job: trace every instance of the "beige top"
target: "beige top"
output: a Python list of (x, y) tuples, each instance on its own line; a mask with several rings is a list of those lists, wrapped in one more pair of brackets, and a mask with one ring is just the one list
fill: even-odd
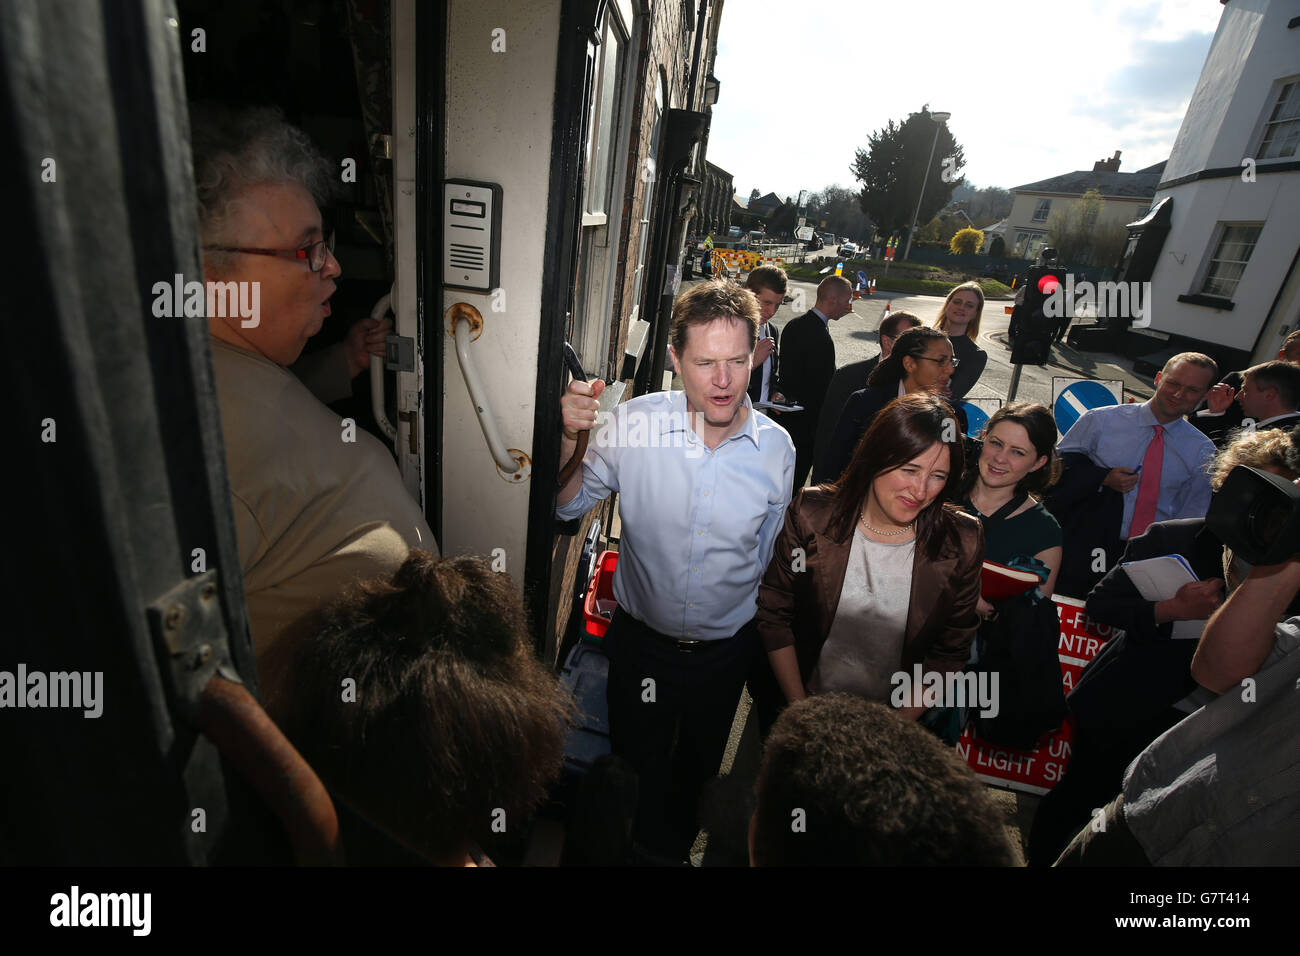
[(213, 339), (213, 358), (233, 508), (253, 642), (263, 679), (263, 656), (282, 636), (359, 579), (393, 574), (412, 548), (439, 550), (418, 506), (406, 490), (392, 456), (379, 441), (361, 428), (355, 428), (355, 441), (345, 441), (341, 419), (318, 401), (294, 375), (266, 358)]
[(896, 545), (869, 539), (860, 527), (856, 527), (834, 620), (807, 688), (811, 694), (842, 692), (885, 703), (890, 700), (893, 675), (900, 670), (910, 598), (915, 552), (915, 539)]

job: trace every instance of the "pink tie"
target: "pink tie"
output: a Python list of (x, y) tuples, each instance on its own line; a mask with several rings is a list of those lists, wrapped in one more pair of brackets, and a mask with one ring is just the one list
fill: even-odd
[(1133, 538), (1143, 533), (1155, 519), (1157, 502), (1159, 496), (1163, 456), (1163, 427), (1156, 424), (1155, 433), (1146, 450), (1142, 464), (1142, 471), (1138, 489), (1138, 495), (1130, 526), (1129, 538)]

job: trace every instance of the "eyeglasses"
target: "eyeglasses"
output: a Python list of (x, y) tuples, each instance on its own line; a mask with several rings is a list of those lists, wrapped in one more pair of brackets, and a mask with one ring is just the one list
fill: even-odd
[(922, 355), (912, 356), (915, 359), (934, 362), (942, 366), (949, 366), (955, 370), (959, 365), (961, 360), (948, 356), (942, 358), (938, 358)]
[(331, 232), (327, 238), (313, 243), (305, 247), (293, 250), (287, 250), (241, 247), (204, 246), (204, 250), (273, 256), (306, 261), (311, 272), (319, 272), (325, 265), (329, 254), (333, 252), (335, 243), (335, 233)]

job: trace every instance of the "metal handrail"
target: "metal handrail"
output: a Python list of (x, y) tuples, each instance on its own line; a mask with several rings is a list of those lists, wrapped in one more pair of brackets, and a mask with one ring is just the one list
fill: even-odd
[[(498, 468), (506, 474), (514, 474), (520, 470), (521, 462), (511, 455), (501, 437), (487, 400), (481, 377), (470, 353), (472, 326), (470, 318), (462, 316), (456, 319), (455, 338), (457, 359), (489, 450)], [(476, 316), (481, 328), (481, 317), (472, 306), (463, 306)]]
[[(390, 441), (396, 441), (398, 434), (396, 427), (389, 421), (386, 415), (384, 396), (384, 378), (385, 362), (384, 357), (371, 353), (370, 358), (370, 380), (372, 411), (375, 421)], [(389, 291), (373, 307), (370, 315), (371, 319), (382, 320), (392, 307), (393, 290)]]

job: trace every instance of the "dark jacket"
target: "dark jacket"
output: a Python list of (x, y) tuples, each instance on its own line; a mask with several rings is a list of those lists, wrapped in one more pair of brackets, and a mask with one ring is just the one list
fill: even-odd
[[(807, 682), (816, 666), (836, 612), (852, 545), (853, 527), (842, 540), (826, 533), (834, 505), (834, 494), (815, 488), (802, 489), (789, 507), (769, 565), (759, 589), (756, 623), (767, 651), (794, 645), (803, 681)], [(946, 527), (939, 559), (930, 561), (919, 541), (916, 551), (901, 667), (908, 672), (919, 661), (925, 672), (962, 672), (980, 619), (977, 610), (983, 549), (983, 530), (978, 520), (946, 506)], [(791, 556), (794, 549), (802, 549), (802, 565), (796, 565)]]
[[(1085, 669), (1067, 701), (1081, 726), (1131, 726), (1161, 713), (1192, 692), (1198, 686), (1189, 671), (1198, 640), (1171, 638), (1173, 623), (1155, 624), (1155, 603), (1145, 600), (1122, 567), (1116, 564), (1087, 596), (1086, 611), (1093, 620), (1122, 629), (1124, 633), (1109, 640)], [(1154, 523), (1141, 535), (1130, 540), (1120, 561), (1125, 562), (1176, 554), (1185, 557), (1200, 580), (1223, 579), (1222, 542), (1206, 528), (1204, 519), (1180, 519)]]
[(987, 365), (987, 353), (966, 335), (949, 338), (953, 346), (955, 358), (959, 361), (959, 365), (952, 375), (949, 384), (953, 404), (961, 402), (980, 378)]
[[(819, 462), (815, 458), (812, 478), (813, 484), (836, 481), (850, 463), (859, 441), (879, 412), (898, 396), (898, 382), (866, 387), (853, 393), (847, 400)], [(962, 436), (967, 432), (967, 417), (960, 403), (948, 401), (956, 415)]]
[[(1241, 426), (1244, 414), (1240, 404), (1234, 400), (1222, 415), (1201, 416), (1194, 412), (1188, 416), (1189, 421), (1211, 439), (1218, 446), (1226, 440), (1229, 432)], [(1240, 391), (1245, 378), (1240, 371), (1231, 371), (1224, 376), (1218, 384), (1227, 384), (1235, 391)]]
[(866, 387), (866, 379), (879, 362), (879, 355), (872, 359), (851, 363), (836, 370), (830, 382), (818, 420), (815, 437), (813, 476), (825, 473), (824, 460), (841, 413), (848, 399), (854, 392)]
[(811, 310), (787, 323), (782, 330), (782, 348), (779, 390), (790, 402), (801, 405), (804, 411), (783, 416), (782, 424), (790, 433), (797, 447), (805, 444), (810, 454), (818, 418), (823, 405), (825, 393), (835, 370), (835, 348), (826, 324), (816, 313)]
[(837, 480), (850, 462), (859, 440), (881, 409), (898, 396), (898, 382), (892, 382), (886, 385), (871, 386), (854, 391), (845, 403), (820, 462), (815, 459), (812, 480), (814, 484)]
[[(1084, 599), (1109, 568), (1113, 568), (1123, 549), (1120, 531), (1123, 518), (1123, 495), (1101, 484), (1110, 469), (1095, 464), (1085, 453), (1073, 452), (1061, 456), (1062, 470), (1061, 478), (1044, 496), (1043, 503), (1061, 525), (1064, 544), (1062, 562), (1055, 588), (1056, 593), (1080, 599)], [(1103, 570), (1093, 570), (1097, 563), (1093, 551), (1099, 547), (1105, 552)]]
[[(779, 392), (777, 386), (779, 378), (779, 358), (780, 336), (778, 328), (769, 321), (766, 325), (768, 332), (776, 343), (768, 360), (771, 364), (771, 374), (769, 380), (769, 398), (772, 393)], [(763, 371), (763, 364), (758, 364), (753, 368), (747, 390), (752, 402), (760, 401)], [(763, 327), (760, 323), (760, 338), (763, 337), (762, 331)]]

